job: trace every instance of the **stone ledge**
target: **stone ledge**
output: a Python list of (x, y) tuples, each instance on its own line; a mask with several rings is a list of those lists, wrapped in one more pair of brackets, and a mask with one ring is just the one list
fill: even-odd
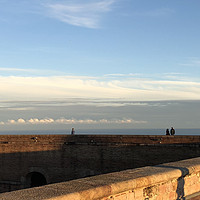
[(200, 171), (200, 156), (199, 158), (195, 158), (181, 161), (177, 162), (167, 163), (150, 167), (146, 167), (134, 169), (127, 170), (119, 172), (112, 173), (91, 177), (76, 180), (60, 183), (47, 185), (45, 186), (22, 190), (6, 193), (0, 194), (0, 200), (25, 200), (27, 199), (32, 200), (67, 200), (89, 200), (110, 199), (112, 195), (120, 194), (128, 191), (130, 194), (138, 189), (143, 188), (147, 191), (154, 187), (156, 185), (161, 185), (165, 183), (170, 181), (172, 182), (184, 177), (190, 176), (193, 174), (198, 174)]
[(196, 192), (198, 193), (195, 193), (186, 197), (185, 200), (199, 200), (200, 198), (200, 192)]

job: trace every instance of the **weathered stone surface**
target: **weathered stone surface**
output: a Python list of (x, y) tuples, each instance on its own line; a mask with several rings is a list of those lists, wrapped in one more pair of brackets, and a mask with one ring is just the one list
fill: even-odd
[[(40, 187), (0, 194), (0, 200), (27, 200), (25, 199), (33, 200), (44, 200), (42, 199), (51, 200), (96, 200), (101, 199), (124, 200), (122, 199), (131, 200), (135, 200), (149, 198), (149, 200), (158, 200), (160, 199), (171, 200), (189, 195), (186, 191), (185, 184), (189, 178), (191, 182), (190, 187), (192, 187), (194, 193), (199, 191), (199, 187), (194, 188), (195, 184), (200, 184), (200, 182), (197, 178), (199, 175), (200, 158), (186, 160), (177, 162), (169, 163), (151, 167), (145, 167), (138, 169), (127, 170), (120, 172), (113, 173), (80, 179), (62, 183), (52, 184)], [(157, 175), (159, 178), (155, 178)]]
[[(10, 191), (20, 189), (27, 187), (28, 178), (31, 173), (39, 173), (45, 177), (47, 184), (66, 181), (84, 177), (102, 174), (158, 164), (200, 156), (200, 136), (158, 136), (104, 135), (17, 135), (0, 135), (0, 192)], [(125, 172), (120, 172), (117, 177), (112, 177), (112, 173), (109, 177), (94, 178), (103, 186), (105, 182), (112, 184), (113, 178), (115, 183), (112, 187), (112, 191), (118, 191), (124, 188), (131, 188), (134, 183), (134, 187), (139, 187), (144, 184), (149, 185), (156, 181), (159, 182), (160, 179), (167, 180), (169, 176), (161, 174), (164, 167), (172, 176), (184, 175), (200, 169), (198, 164), (191, 167), (185, 167), (180, 170), (176, 168), (172, 171), (170, 165), (156, 167), (151, 169), (152, 177), (148, 178), (145, 171), (138, 169), (135, 171), (129, 170)], [(133, 182), (128, 181), (134, 177), (138, 180)], [(125, 181), (123, 185), (117, 184), (117, 179), (119, 183), (123, 180)], [(93, 184), (89, 179), (87, 184)], [(186, 161), (185, 165), (191, 166)], [(155, 171), (157, 172), (155, 176)]]

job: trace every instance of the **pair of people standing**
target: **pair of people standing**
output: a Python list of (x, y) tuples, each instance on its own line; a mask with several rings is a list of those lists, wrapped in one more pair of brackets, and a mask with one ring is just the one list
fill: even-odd
[(169, 132), (169, 129), (166, 129), (166, 135), (175, 135), (175, 130), (172, 126)]

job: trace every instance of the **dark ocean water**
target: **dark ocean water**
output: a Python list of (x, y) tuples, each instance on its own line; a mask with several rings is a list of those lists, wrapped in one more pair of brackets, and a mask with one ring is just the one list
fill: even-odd
[[(75, 134), (80, 135), (88, 135), (86, 134), (93, 135), (91, 134), (98, 135), (165, 135), (165, 129), (100, 129), (78, 130), (79, 129), (75, 130)], [(71, 130), (45, 130), (37, 131), (0, 131), (0, 135), (32, 135), (37, 134), (41, 135), (50, 134), (64, 134), (69, 135)], [(176, 132), (175, 135), (200, 135), (200, 129), (175, 129)]]

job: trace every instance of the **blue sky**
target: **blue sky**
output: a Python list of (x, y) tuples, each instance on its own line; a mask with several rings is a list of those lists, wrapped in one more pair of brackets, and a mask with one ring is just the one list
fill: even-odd
[[(55, 101), (59, 104), (61, 100), (65, 100), (69, 98), (81, 99), (96, 99), (100, 100), (111, 99), (117, 101), (161, 101), (200, 100), (200, 57), (199, 53), (200, 17), (200, 2), (196, 0), (165, 0), (161, 1), (155, 0), (59, 0), (8, 0), (0, 0), (0, 79), (1, 107), (5, 109), (5, 102), (26, 101), (25, 110), (29, 107), (30, 101)], [(8, 120), (15, 120), (22, 119), (13, 113), (6, 118), (0, 115), (2, 124), (6, 124)], [(27, 112), (23, 119), (30, 120), (32, 112)], [(58, 116), (57, 119), (63, 118), (72, 119), (73, 115), (65, 116)], [(124, 120), (125, 115), (118, 119), (110, 119), (110, 122)], [(85, 112), (83, 120), (92, 118)], [(154, 127), (159, 125), (147, 123), (146, 127)], [(41, 118), (49, 119), (50, 113)], [(141, 119), (141, 125), (141, 129), (145, 120)], [(40, 114), (34, 118), (41, 119)], [(99, 120), (107, 118), (102, 116)], [(113, 101), (110, 106), (114, 106)], [(78, 120), (82, 120), (80, 115)]]
[(180, 1), (149, 1), (145, 0), (135, 1), (130, 0), (78, 1), (55, 1), (43, 0), (17, 1), (11, 0), (9, 1), (0, 1), (0, 18), (1, 32), (0, 36), (1, 50), (1, 68), (40, 69), (47, 70), (47, 76), (49, 70), (57, 71), (61, 74), (96, 76), (108, 74), (120, 74), (139, 73), (143, 74), (162, 73), (186, 73), (186, 75), (197, 76), (200, 59), (198, 41), (200, 32), (199, 23), (200, 15), (199, 10), (200, 2), (184, 0)]

